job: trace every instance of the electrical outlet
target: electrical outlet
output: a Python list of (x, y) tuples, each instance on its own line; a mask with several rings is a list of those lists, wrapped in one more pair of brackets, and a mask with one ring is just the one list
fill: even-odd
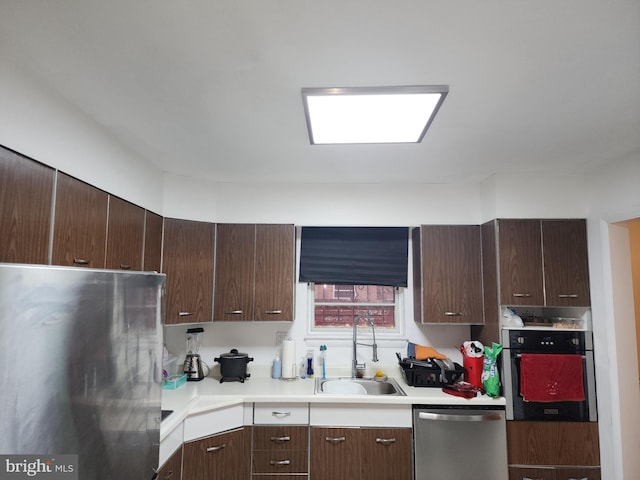
[(287, 337), (287, 332), (283, 332), (279, 331), (280, 332), (276, 332), (276, 346), (280, 346), (282, 343)]

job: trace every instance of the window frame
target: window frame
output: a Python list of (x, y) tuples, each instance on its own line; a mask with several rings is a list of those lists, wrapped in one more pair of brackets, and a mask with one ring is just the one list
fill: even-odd
[[(308, 309), (307, 338), (312, 339), (331, 339), (342, 340), (351, 339), (353, 331), (352, 326), (344, 327), (315, 327), (315, 283), (307, 283)], [(394, 318), (395, 328), (376, 329), (376, 339), (385, 340), (404, 340), (405, 336), (404, 308), (405, 300), (406, 287), (392, 287), (395, 289)], [(358, 306), (377, 305), (373, 304), (360, 303)], [(367, 335), (364, 331), (362, 335)], [(364, 321), (362, 325), (364, 328)]]

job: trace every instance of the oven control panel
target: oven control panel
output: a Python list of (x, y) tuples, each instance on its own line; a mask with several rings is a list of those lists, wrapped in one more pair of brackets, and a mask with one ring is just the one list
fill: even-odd
[(503, 330), (503, 343), (506, 347), (514, 350), (543, 352), (547, 351), (559, 353), (564, 352), (568, 353), (592, 350), (592, 345), (591, 332), (579, 331), (516, 330)]

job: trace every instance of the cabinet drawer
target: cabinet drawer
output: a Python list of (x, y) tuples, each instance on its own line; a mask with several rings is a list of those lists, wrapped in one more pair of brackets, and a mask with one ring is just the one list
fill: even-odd
[(281, 450), (277, 451), (253, 451), (253, 473), (306, 473), (308, 470), (308, 456), (306, 450)]
[(254, 474), (252, 477), (253, 480), (303, 480), (308, 479), (308, 473), (294, 473), (292, 474)]
[(290, 424), (307, 425), (309, 422), (309, 408), (307, 403), (256, 403), (254, 406), (254, 424)]
[(308, 427), (304, 426), (270, 426), (266, 427), (254, 427), (253, 432), (253, 450), (306, 450), (308, 443)]

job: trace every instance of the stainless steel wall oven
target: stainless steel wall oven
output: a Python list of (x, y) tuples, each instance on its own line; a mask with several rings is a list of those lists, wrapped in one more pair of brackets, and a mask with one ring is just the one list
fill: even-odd
[[(506, 414), (508, 420), (577, 421), (597, 421), (596, 395), (592, 332), (580, 330), (538, 329), (502, 329), (503, 361), (503, 375), (504, 394), (507, 399)], [(534, 385), (541, 392), (528, 396), (526, 386)], [(567, 360), (567, 367), (557, 362)], [(571, 364), (576, 367), (573, 371), (567, 370)], [(568, 392), (554, 397), (557, 392)], [(534, 365), (533, 371), (529, 365)]]

